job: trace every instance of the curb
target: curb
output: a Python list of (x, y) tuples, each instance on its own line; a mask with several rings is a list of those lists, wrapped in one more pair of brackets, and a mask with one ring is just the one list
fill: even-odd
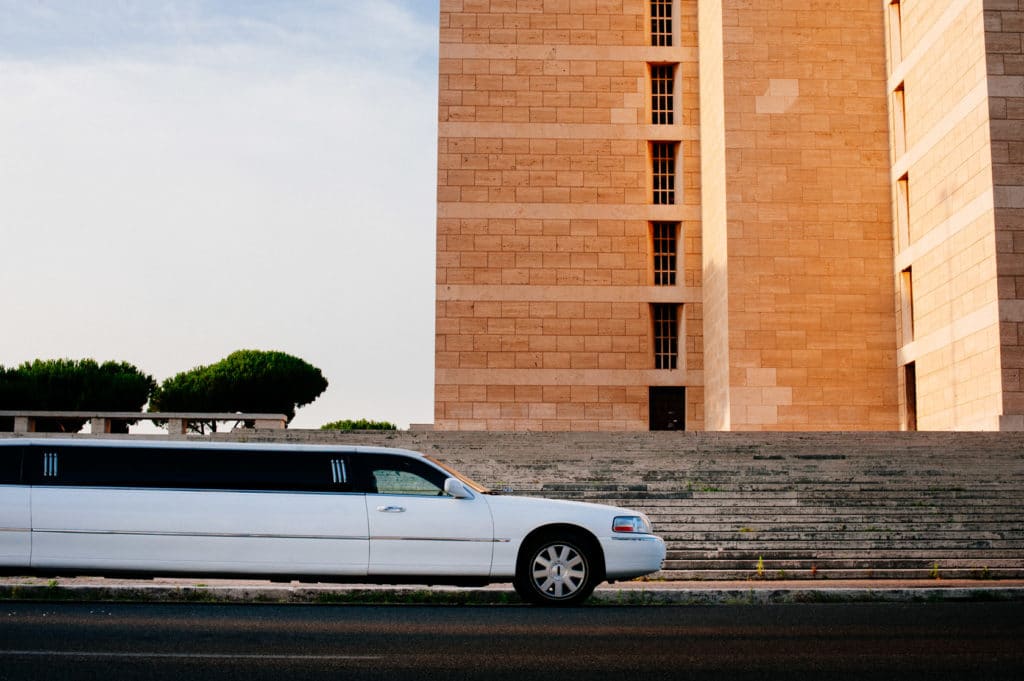
[[(521, 605), (522, 601), (508, 585), (480, 588), (350, 585), (208, 585), (201, 583), (176, 585), (136, 584), (64, 584), (52, 579), (49, 583), (0, 583), (0, 602), (166, 603), (352, 605), (386, 604), (425, 605)], [(607, 585), (597, 589), (587, 604), (607, 606), (666, 605), (763, 605), (786, 604), (963, 602), (1024, 602), (1024, 586), (889, 586), (873, 583), (862, 587), (770, 587), (756, 585), (745, 588), (737, 585), (719, 588), (711, 586), (691, 587), (684, 585), (669, 587), (640, 585), (626, 587)]]

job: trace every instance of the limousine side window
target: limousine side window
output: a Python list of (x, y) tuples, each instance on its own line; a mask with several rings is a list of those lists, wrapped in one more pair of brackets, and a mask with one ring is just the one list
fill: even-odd
[(351, 492), (352, 488), (348, 457), (340, 454), (262, 451), (241, 451), (196, 449), (167, 449), (124, 447), (111, 448), (91, 447), (52, 447), (38, 446), (28, 458), (31, 484), (47, 485), (200, 489), (335, 492)]
[(22, 459), (23, 446), (6, 446), (0, 448), (0, 484), (19, 484), (21, 481)]
[(376, 455), (358, 456), (358, 462), (362, 469), (361, 486), (367, 493), (422, 496), (443, 496), (446, 474), (420, 461), (404, 456)]

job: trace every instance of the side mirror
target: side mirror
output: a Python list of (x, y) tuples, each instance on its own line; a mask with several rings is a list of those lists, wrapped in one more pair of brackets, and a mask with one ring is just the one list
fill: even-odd
[(444, 492), (451, 497), (458, 499), (465, 499), (472, 498), (472, 493), (464, 486), (462, 482), (455, 478), (447, 478), (444, 484)]

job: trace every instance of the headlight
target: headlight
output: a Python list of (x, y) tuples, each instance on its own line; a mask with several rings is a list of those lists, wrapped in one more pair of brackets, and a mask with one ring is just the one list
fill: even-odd
[(643, 516), (618, 516), (613, 519), (612, 527), (612, 531), (618, 533), (651, 534), (652, 530), (649, 520)]

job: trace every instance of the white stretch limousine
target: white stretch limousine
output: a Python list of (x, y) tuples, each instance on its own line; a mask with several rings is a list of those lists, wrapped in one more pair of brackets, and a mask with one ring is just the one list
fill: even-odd
[(0, 439), (0, 571), (23, 574), (107, 574), (112, 573), (238, 575), (353, 581), (477, 584), (511, 580), (523, 599), (542, 604), (572, 604), (585, 600), (600, 581), (632, 578), (660, 570), (666, 549), (642, 513), (604, 505), (497, 495), (422, 454), (398, 449), (312, 445), (264, 445), (130, 440)]

